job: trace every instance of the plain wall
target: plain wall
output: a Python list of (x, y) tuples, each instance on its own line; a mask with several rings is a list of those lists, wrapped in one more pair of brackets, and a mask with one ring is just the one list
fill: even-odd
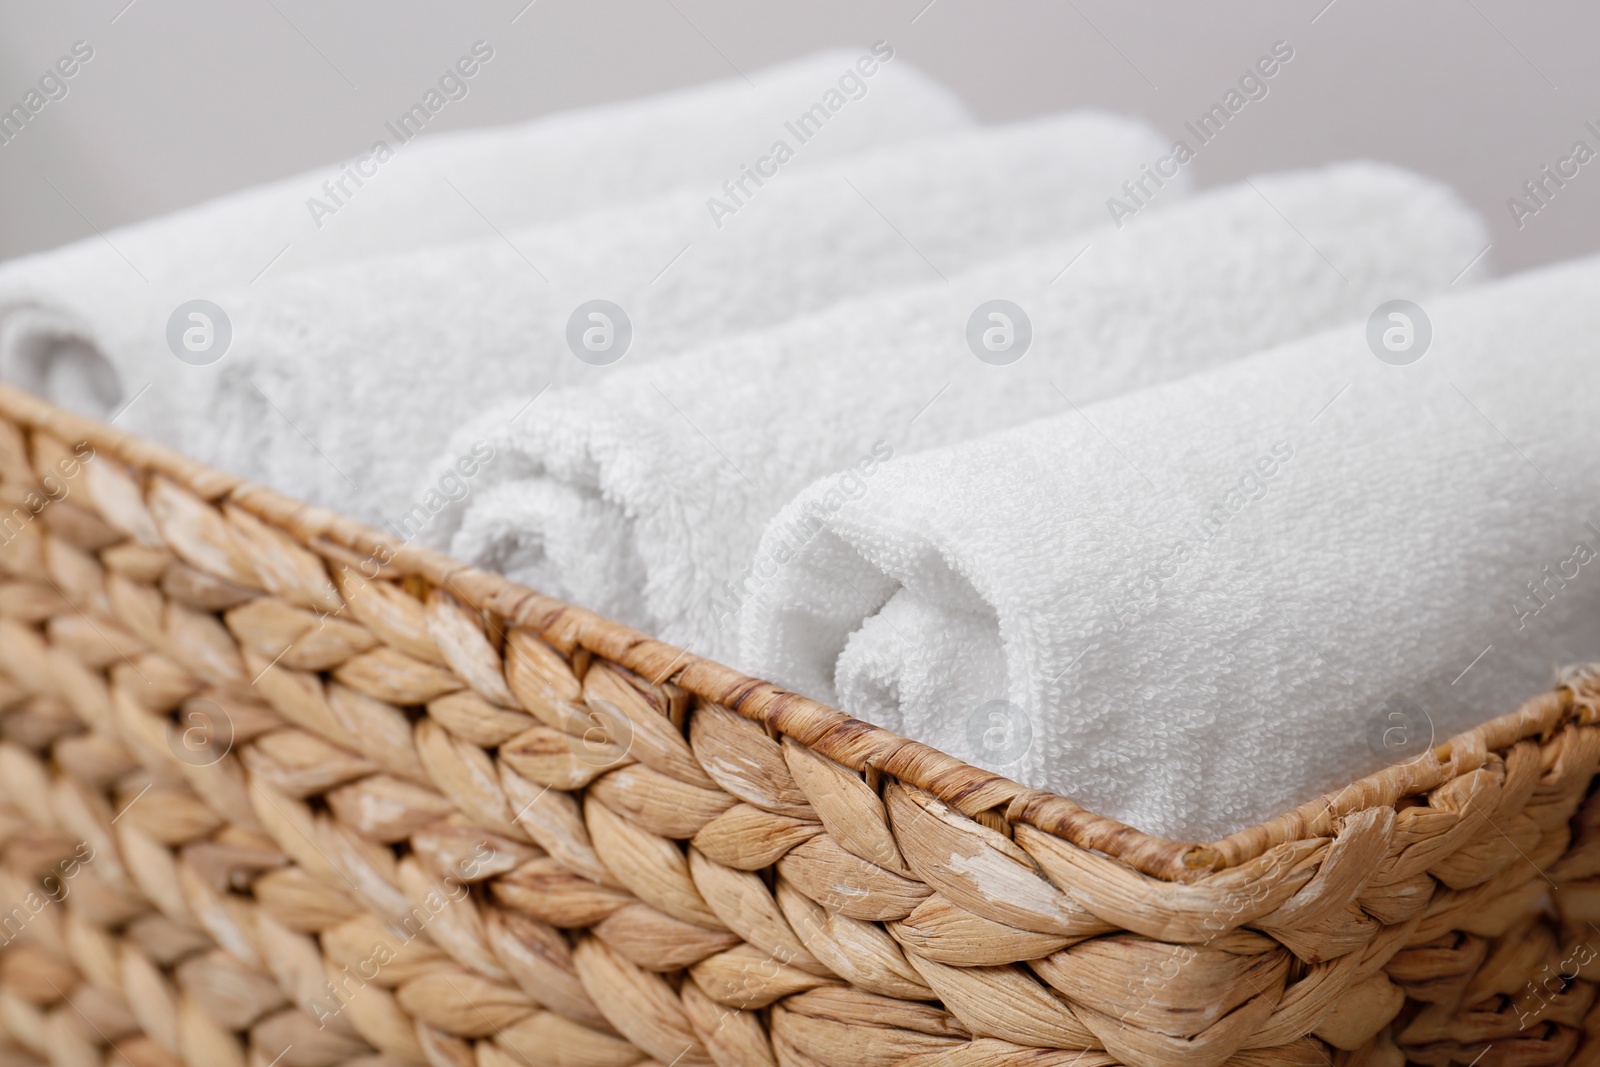
[(1581, 139), (1600, 152), (1600, 92), (1600, 68), (1591, 55), (1600, 35), (1600, 6), (1573, 0), (1518, 5), (1509, 0), (1314, 0), (1310, 3), (1076, 0), (630, 0), (475, 0), (445, 3), (438, 0), (104, 0), (67, 4), (0, 0), (0, 106), (13, 104), (78, 39), (93, 45), (95, 57), (0, 156), (0, 258), (48, 247), (237, 188), (354, 155), (369, 144), (385, 119), (413, 100), (478, 38), (494, 45), (497, 58), (431, 129), (492, 124), (726, 76), (827, 46), (890, 40), (900, 54), (953, 87), (982, 119), (996, 121), (1089, 104), (1143, 117), (1173, 137), (1224, 94), (1279, 39), (1290, 43), (1296, 56), (1194, 161), (1191, 171), (1203, 187), (1260, 171), (1364, 157), (1399, 163), (1453, 184), (1490, 221), (1494, 261), (1501, 271), (1590, 251), (1600, 235), (1600, 159), (1587, 165), (1518, 229), (1505, 202)]

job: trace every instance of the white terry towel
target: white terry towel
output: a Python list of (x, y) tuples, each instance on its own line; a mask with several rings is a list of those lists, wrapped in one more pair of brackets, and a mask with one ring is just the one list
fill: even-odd
[[(836, 668), (844, 707), (870, 717), (897, 703), (901, 732), (1159, 835), (1204, 841), (1261, 821), (1505, 712), (1549, 685), (1555, 665), (1600, 657), (1600, 467), (1589, 400), (1600, 386), (1600, 259), (1591, 259), (1420, 302), (1431, 323), (1431, 346), (1409, 366), (1379, 361), (1384, 331), (1403, 346), (1407, 322), (1380, 316), (1375, 349), (1359, 322), (1200, 375), (887, 465), (857, 499), (830, 499), (824, 482), (800, 495), (768, 531), (762, 554), (792, 549), (743, 620), (747, 666), (807, 694), (830, 699)], [(1410, 313), (1413, 345), (1424, 335), (1421, 317)]]
[[(902, 59), (886, 58), (879, 52), (834, 50), (752, 73), (753, 87), (740, 77), (638, 100), (569, 112), (511, 126), (424, 136), (392, 123), (374, 129), (374, 140), (354, 160), (228, 195), (169, 216), (121, 228), (0, 267), (0, 378), (103, 418), (165, 371), (176, 377), (183, 366), (164, 348), (167, 319), (179, 304), (198, 298), (217, 300), (227, 289), (313, 267), (483, 236), (525, 225), (563, 220), (579, 212), (692, 183), (713, 191), (786, 140), (794, 153), (780, 173), (893, 141), (958, 128), (969, 121), (961, 103)], [(452, 97), (495, 75), (481, 48), (463, 59), (475, 76), (454, 78)], [(799, 128), (805, 143), (789, 128), (815, 104), (838, 109)], [(158, 363), (136, 359), (159, 349)]]
[[(622, 366), (650, 360), (886, 287), (933, 279), (1034, 242), (1078, 232), (1100, 217), (1105, 196), (1162, 144), (1144, 124), (1090, 111), (921, 139), (767, 181), (731, 216), (708, 209), (706, 190), (689, 190), (587, 216), (564, 226), (525, 230), (501, 239), (314, 272), (233, 296), (238, 349), (222, 364), (217, 397), (189, 451), (255, 479), (413, 536), (428, 516), (413, 490), (419, 472), (464, 423), (509, 399), (520, 409), (551, 384), (587, 383)], [(569, 346), (573, 311), (595, 297), (610, 300), (631, 320), (632, 339), (618, 365), (593, 365)]]
[[(614, 378), (592, 389), (549, 395), (508, 429), (504, 411), (459, 437), (454, 455), (481, 435), (501, 452), (469, 500), (449, 505), (429, 536), (459, 556), (726, 662), (737, 654), (735, 615), (764, 581), (753, 555), (763, 524), (819, 475), (859, 465), (841, 483), (870, 479), (882, 459), (989, 432), (1143, 384), (1167, 379), (1360, 314), (1391, 295), (1433, 293), (1459, 274), (1484, 247), (1483, 225), (1446, 188), (1394, 168), (1360, 164), (1269, 177), (1199, 196), (1115, 229), (1106, 227), (1058, 246), (1031, 250), (955, 279), (859, 302)], [(994, 298), (1013, 300), (1032, 318), (1033, 343), (1020, 361), (1003, 367), (981, 362), (967, 345), (968, 320), (979, 304)]]

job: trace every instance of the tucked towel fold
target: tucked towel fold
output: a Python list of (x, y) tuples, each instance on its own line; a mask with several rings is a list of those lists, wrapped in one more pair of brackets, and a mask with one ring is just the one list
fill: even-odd
[[(858, 494), (887, 458), (992, 431), (1139, 385), (1162, 381), (1366, 312), (1382, 299), (1434, 292), (1462, 272), (1485, 245), (1482, 223), (1445, 188), (1394, 168), (1360, 164), (1255, 179), (1053, 246), (1036, 248), (945, 282), (886, 294), (614, 377), (594, 388), (553, 393), (508, 427), (508, 409), (462, 434), (452, 454), (483, 436), (500, 452), (478, 493), (446, 507), (428, 537), (470, 562), (507, 573), (717, 659), (737, 655), (735, 617), (766, 580), (771, 561), (753, 555), (764, 523), (809, 482), (831, 471), (839, 495)], [(984, 310), (996, 298), (1012, 301), (1023, 313)], [(1031, 348), (1009, 366), (1025, 331), (1031, 318)], [(991, 352), (986, 344), (1004, 344), (1009, 315), (1013, 350)]]
[(812, 528), (744, 617), (749, 668), (873, 718), (1033, 786), (1065, 792), (1094, 810), (1176, 839), (1211, 839), (1265, 819), (1506, 711), (1550, 682), (1555, 665), (1600, 657), (1600, 460), (1588, 404), (1600, 382), (1600, 259), (1585, 260), (1402, 308), (1193, 377), (888, 465), (857, 499), (836, 501), (820, 483), (797, 498), (769, 532), (763, 553), (792, 542), (785, 529)]
[[(969, 713), (958, 724), (977, 723), (980, 744), (972, 756), (994, 758), (989, 750), (1011, 742), (1016, 733), (1007, 707), (999, 719), (991, 723), (985, 707), (1007, 691), (1003, 654), (992, 616), (980, 610), (964, 610), (947, 601), (932, 601), (925, 595), (901, 588), (863, 621), (838, 656), (832, 702), (863, 720), (951, 751), (972, 749), (964, 731), (952, 736), (949, 730), (928, 731), (937, 714), (922, 714), (923, 709), (955, 707)], [(772, 652), (763, 648), (751, 652), (753, 658), (772, 659)], [(913, 709), (912, 723), (908, 726), (901, 709)]]
[[(159, 409), (163, 392), (194, 387), (164, 343), (167, 320), (179, 304), (298, 271), (565, 219), (577, 213), (692, 183), (714, 188), (770, 155), (779, 139), (793, 148), (783, 173), (893, 141), (965, 126), (966, 111), (951, 94), (881, 48), (873, 52), (830, 51), (751, 74), (751, 82), (736, 78), (638, 100), (564, 113), (513, 126), (417, 137), (410, 126), (375, 129), (378, 140), (354, 160), (229, 195), (169, 216), (125, 227), (0, 267), (0, 378), (103, 417), (152, 382), (159, 383), (142, 402)], [(480, 52), (471, 62), (480, 79), (495, 76)]]
[[(1042, 239), (1058, 238), (1092, 225), (1108, 192), (1162, 142), (1142, 124), (1090, 111), (923, 138), (745, 187), (750, 194), (730, 217), (721, 190), (692, 189), (594, 214), (559, 227), (528, 229), (497, 239), (306, 274), (232, 297), (237, 347), (224, 364), (205, 425), (216, 429), (187, 450), (250, 477), (413, 537), (432, 518), (428, 492), (449, 494), (459, 480), (413, 492), (419, 470), (441, 453), (455, 430), (505, 399), (522, 409), (551, 384), (582, 384), (630, 366), (894, 285), (931, 280)], [(572, 334), (575, 311), (598, 297), (613, 305), (577, 315), (579, 335)], [(599, 345), (609, 339), (615, 350), (589, 352), (582, 333)], [(542, 400), (528, 409), (530, 420), (541, 417)], [(617, 334), (632, 329), (625, 348)]]

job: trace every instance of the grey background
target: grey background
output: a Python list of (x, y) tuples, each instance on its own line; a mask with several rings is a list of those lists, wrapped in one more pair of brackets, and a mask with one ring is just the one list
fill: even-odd
[(1279, 38), (1294, 46), (1295, 58), (1190, 166), (1202, 187), (1264, 170), (1364, 157), (1396, 162), (1453, 183), (1486, 217), (1493, 230), (1493, 260), (1501, 271), (1590, 251), (1600, 230), (1600, 159), (1591, 163), (1518, 231), (1505, 201), (1581, 138), (1600, 152), (1600, 138), (1582, 125), (1600, 121), (1600, 6), (1578, 0), (1406, 0), (1139, 2), (1105, 0), (680, 0), (337, 0), (89, 0), (69, 4), (0, 0), (0, 104), (13, 104), (76, 39), (88, 40), (96, 56), (16, 140), (0, 147), (0, 258), (48, 247), (234, 189), (354, 155), (369, 144), (378, 128), (480, 37), (495, 46), (497, 58), (431, 129), (498, 123), (726, 76), (830, 45), (859, 46), (880, 38), (959, 93), (981, 119), (996, 121), (1089, 104), (1143, 117), (1171, 136), (1212, 104)]

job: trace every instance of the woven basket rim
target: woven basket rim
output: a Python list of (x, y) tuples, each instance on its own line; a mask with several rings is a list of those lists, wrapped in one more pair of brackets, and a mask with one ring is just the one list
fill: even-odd
[(219, 470), (109, 424), (67, 410), (10, 385), (0, 384), (0, 415), (73, 444), (84, 442), (138, 469), (167, 477), (211, 504), (226, 501), (279, 528), (325, 557), (353, 553), (385, 578), (416, 578), (449, 590), (467, 604), (568, 647), (578, 646), (619, 664), (656, 684), (667, 682), (783, 734), (856, 771), (880, 771), (922, 789), (969, 816), (990, 812), (1115, 858), (1147, 875), (1185, 883), (1252, 860), (1278, 845), (1334, 835), (1344, 815), (1428, 791), (1480, 767), (1494, 754), (1528, 738), (1546, 738), (1570, 724), (1590, 725), (1600, 720), (1600, 667), (1561, 671), (1554, 688), (1508, 713), (1462, 733), (1405, 762), (1392, 765), (1266, 821), (1212, 842), (1168, 840), (1091, 811), (1063, 795), (1028, 787), (815, 701), (677, 648), (596, 613), (537, 592), (498, 575), (467, 566), (442, 553), (403, 542), (345, 515), (300, 501)]

